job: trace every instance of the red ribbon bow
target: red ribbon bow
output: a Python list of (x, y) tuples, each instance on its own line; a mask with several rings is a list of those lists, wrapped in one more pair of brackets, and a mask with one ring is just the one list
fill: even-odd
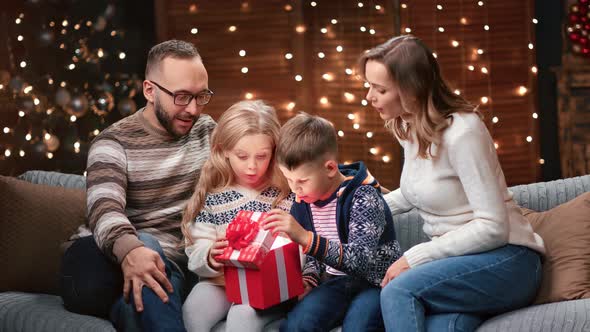
[(230, 223), (227, 228), (226, 233), (226, 237), (228, 241), (228, 246), (236, 250), (239, 250), (249, 245), (253, 241), (257, 234), (259, 230), (259, 226), (257, 222), (254, 222), (246, 218), (239, 217)]

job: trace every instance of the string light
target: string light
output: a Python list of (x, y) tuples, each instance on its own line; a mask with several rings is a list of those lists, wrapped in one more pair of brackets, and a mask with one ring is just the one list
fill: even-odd
[(28, 86), (24, 88), (23, 91), (26, 94), (30, 93), (33, 89), (33, 87), (32, 86)]
[(451, 44), (453, 47), (458, 47), (460, 44), (458, 41), (454, 40), (453, 41), (452, 39)]
[(374, 29), (370, 29), (369, 32), (372, 36), (373, 35), (377, 33), (376, 32)]
[(19, 156), (22, 157), (26, 156), (25, 155), (25, 151), (21, 150), (19, 152)]
[(286, 53), (285, 56), (285, 58), (289, 60), (293, 58), (293, 57), (292, 53)]
[(326, 55), (322, 52), (319, 52), (318, 55), (319, 58), (323, 59), (325, 56)]
[(390, 157), (389, 155), (385, 155), (382, 157), (382, 161), (386, 163), (389, 163), (390, 161)]
[(531, 72), (535, 74), (538, 72), (536, 71), (538, 71), (536, 66), (532, 66), (531, 68)]
[(361, 105), (363, 106), (367, 106), (368, 105), (368, 101), (364, 99), (361, 101)]
[(374, 155), (377, 155), (378, 153), (378, 149), (375, 147), (371, 147), (373, 148), (370, 148), (369, 152)]
[(252, 93), (248, 92), (246, 93), (245, 94), (245, 99), (246, 99), (250, 100), (254, 98), (254, 95)]
[(489, 31), (490, 30), (490, 26), (486, 24), (485, 26), (484, 24), (484, 29), (485, 31)]
[(120, 52), (119, 55), (119, 59), (123, 60), (124, 58), (125, 60), (126, 54), (124, 52)]
[(331, 24), (335, 25), (336, 24), (338, 23), (338, 20), (336, 19), (331, 19)]
[(499, 149), (499, 144), (496, 142), (494, 142), (494, 146), (496, 150)]
[(198, 28), (192, 28), (190, 32), (192, 33), (190, 34), (197, 34), (198, 32)]
[(70, 121), (73, 123), (77, 121), (77, 117), (74, 115), (73, 114), (70, 118)]
[(402, 10), (403, 9), (407, 9), (407, 4), (403, 3), (401, 5)]
[(321, 28), (321, 30), (320, 30), (322, 34), (326, 34), (328, 31), (328, 29), (326, 28)]
[(340, 45), (339, 44), (336, 48), (337, 53), (338, 52), (342, 52), (343, 51), (343, 47)]
[(527, 136), (526, 141), (530, 143), (530, 141), (531, 143), (533, 139), (532, 136)]
[(360, 29), (361, 32), (366, 32), (367, 29), (365, 28), (367, 27), (361, 26)]
[(246, 51), (244, 50), (240, 50), (239, 52), (239, 56), (242, 57), (246, 56)]
[(48, 159), (52, 159), (54, 157), (53, 153), (49, 152), (46, 154), (46, 156)]
[(329, 103), (328, 98), (324, 96), (325, 97), (321, 97), (320, 100), (320, 104), (325, 105), (327, 105)]
[(354, 114), (350, 113), (349, 113), (347, 117), (349, 120), (354, 120), (356, 117)]
[(322, 78), (327, 81), (333, 81), (334, 77), (332, 73), (326, 73), (322, 75)]
[(339, 129), (338, 134), (339, 137), (343, 137), (344, 135), (344, 133), (341, 129), (340, 131)]
[(517, 91), (517, 92), (520, 96), (524, 96), (528, 91), (528, 89), (524, 86), (520, 86)]
[(23, 68), (25, 68), (27, 65), (26, 61), (21, 61), (20, 63), (20, 67)]
[(487, 67), (483, 67), (482, 66), (481, 71), (483, 74), (488, 74), (488, 70)]
[(245, 74), (248, 73), (249, 69), (248, 71), (248, 67), (242, 67), (241, 70), (241, 72)]
[(18, 41), (23, 41), (24, 37), (21, 35), (20, 34), (17, 38)]
[(318, 4), (314, 1), (313, 1), (309, 4), (313, 7), (316, 7), (317, 5)]
[(303, 80), (303, 77), (300, 75), (296, 75), (295, 78), (296, 82), (297, 80), (298, 82)]
[(445, 31), (444, 27), (440, 26), (439, 28), (438, 26), (438, 31), (442, 33), (443, 32)]
[(353, 74), (353, 70), (349, 68), (347, 68), (346, 67), (345, 72), (347, 75), (351, 75)]
[(531, 51), (534, 47), (533, 43), (529, 43), (528, 46), (528, 47)]
[(229, 26), (228, 29), (229, 32), (235, 32), (237, 29), (237, 27), (233, 25), (231, 26)]
[(10, 157), (11, 155), (11, 151), (10, 149), (6, 149), (4, 153), (5, 157)]
[(499, 118), (496, 116), (495, 115), (492, 119), (492, 121), (494, 124), (499, 122)]
[(25, 112), (23, 111), (19, 111), (18, 114), (20, 118), (21, 116), (21, 118), (25, 116)]
[(360, 125), (358, 123), (354, 123), (353, 125), (353, 129), (357, 130), (360, 129)]
[(541, 164), (541, 165), (545, 163), (545, 160), (541, 158), (540, 160), (539, 158), (539, 164)]
[(306, 31), (306, 27), (303, 25), (297, 25), (295, 29), (296, 32), (302, 34), (300, 33), (304, 33)]
[(538, 115), (535, 111), (532, 115), (533, 118), (536, 119), (538, 118)]
[(353, 94), (349, 92), (345, 92), (344, 95), (345, 100), (348, 102), (352, 102), (356, 99), (355, 98), (354, 94)]
[(535, 18), (533, 18), (532, 21), (533, 24), (537, 24), (538, 22), (539, 21)]
[(366, 133), (366, 137), (368, 138), (372, 138), (373, 136), (373, 132), (370, 131)]
[(483, 96), (482, 98), (481, 96), (481, 101), (483, 104), (487, 104), (489, 102), (489, 98), (485, 96)]
[(461, 91), (459, 89), (455, 89), (454, 92), (456, 95), (461, 95)]
[(439, 4), (435, 7), (440, 11), (443, 10), (443, 6)]
[(32, 139), (32, 135), (29, 133), (25, 135), (25, 139), (26, 141), (30, 141)]
[(468, 67), (467, 67), (469, 71), (474, 71), (475, 67), (472, 65), (468, 65)]
[(480, 7), (484, 5), (484, 2), (482, 1), (478, 1), (478, 6), (480, 6)]
[(4, 127), (3, 130), (4, 133), (6, 134), (10, 133), (10, 128), (6, 127)]
[(361, 8), (365, 5), (361, 2), (358, 2), (357, 6), (360, 8)]

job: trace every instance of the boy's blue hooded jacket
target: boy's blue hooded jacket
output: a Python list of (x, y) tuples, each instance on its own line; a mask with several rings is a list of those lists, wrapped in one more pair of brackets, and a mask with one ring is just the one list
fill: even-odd
[(347, 274), (365, 279), (374, 285), (378, 286), (390, 265), (402, 255), (401, 250), (395, 236), (395, 232), (391, 213), (381, 194), (378, 182), (370, 175), (362, 161), (346, 165), (339, 165), (340, 172), (345, 176), (345, 180), (334, 194), (325, 201), (318, 201), (313, 204), (323, 206), (337, 197), (336, 222), (340, 241), (331, 241), (319, 235), (315, 231), (310, 205), (297, 199), (291, 209), (291, 213), (294, 217), (305, 229), (313, 232), (313, 236), (307, 252), (308, 259), (303, 271), (304, 279), (316, 286), (319, 281), (319, 273), (323, 268), (318, 262), (328, 265)]

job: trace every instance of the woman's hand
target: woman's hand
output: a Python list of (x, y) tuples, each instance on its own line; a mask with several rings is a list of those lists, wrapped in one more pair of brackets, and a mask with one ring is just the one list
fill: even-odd
[(381, 283), (381, 287), (385, 287), (389, 281), (393, 280), (395, 278), (405, 271), (410, 269), (410, 267), (407, 260), (405, 256), (403, 256), (400, 258), (389, 267)]

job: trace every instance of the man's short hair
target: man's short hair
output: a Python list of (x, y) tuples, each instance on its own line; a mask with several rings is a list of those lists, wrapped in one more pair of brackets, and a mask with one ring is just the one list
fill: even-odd
[(307, 114), (302, 112), (288, 121), (281, 129), (276, 154), (277, 160), (279, 164), (291, 170), (296, 168), (305, 163), (311, 162), (322, 161), (328, 158), (332, 158), (337, 159), (338, 150), (337, 135), (333, 125), (327, 120), (321, 117)]
[(148, 55), (145, 73), (145, 77), (147, 78), (149, 73), (155, 70), (165, 58), (191, 59), (196, 57), (200, 59), (200, 55), (196, 47), (192, 43), (179, 40), (167, 40), (152, 47), (149, 52)]

